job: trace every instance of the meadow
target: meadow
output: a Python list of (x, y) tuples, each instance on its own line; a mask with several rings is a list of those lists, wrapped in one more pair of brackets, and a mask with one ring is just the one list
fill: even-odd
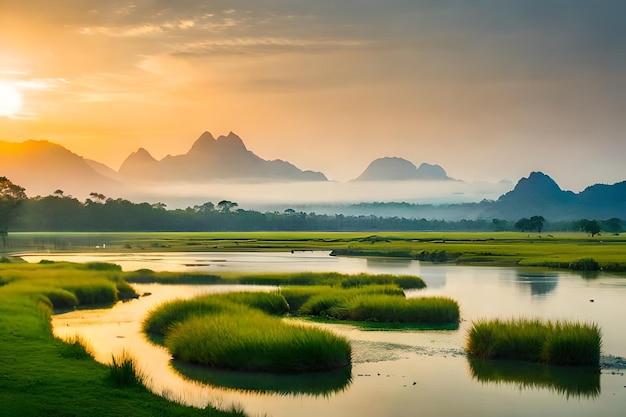
[[(11, 233), (7, 249), (13, 252), (24, 251), (100, 251), (123, 252), (180, 251), (184, 252), (203, 251), (277, 251), (328, 250), (337, 255), (395, 257), (434, 262), (449, 262), (465, 265), (526, 266), (572, 269), (591, 267), (616, 272), (626, 272), (626, 238), (620, 235), (606, 235), (591, 237), (584, 233), (554, 233), (532, 234), (517, 232), (393, 232), (376, 234), (361, 232), (237, 232), (233, 233), (207, 232), (188, 233), (184, 232), (147, 232), (143, 233)], [(585, 259), (591, 259), (598, 264), (586, 262), (578, 262)]]

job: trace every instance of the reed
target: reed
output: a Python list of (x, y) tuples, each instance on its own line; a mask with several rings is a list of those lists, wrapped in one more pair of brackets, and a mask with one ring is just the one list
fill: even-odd
[[(392, 323), (411, 323), (438, 324), (459, 323), (459, 306), (457, 302), (447, 297), (425, 297), (406, 299), (400, 299), (387, 295), (365, 294), (350, 300), (345, 309), (338, 309), (339, 315), (335, 318), (341, 318), (342, 314), (347, 313), (347, 320)], [(336, 310), (331, 308), (329, 316), (333, 317)]]
[(144, 332), (159, 336), (163, 336), (173, 324), (187, 320), (192, 317), (202, 316), (227, 311), (233, 314), (243, 314), (242, 308), (253, 308), (272, 315), (282, 315), (288, 312), (289, 307), (284, 297), (278, 292), (240, 292), (204, 295), (188, 300), (174, 300), (158, 305), (149, 312), (142, 325)]
[(561, 322), (543, 321), (536, 319), (521, 318), (506, 320), (497, 319), (488, 321), (482, 320), (472, 323), (466, 342), (466, 350), (470, 356), (485, 359), (511, 359), (559, 365), (598, 366), (602, 341), (600, 328), (595, 324), (584, 324), (577, 322)]
[(406, 299), (402, 290), (397, 287), (386, 285), (372, 285), (367, 287), (343, 289), (331, 287), (287, 287), (281, 290), (291, 308), (293, 314), (327, 317), (342, 320), (393, 323), (446, 324), (458, 323), (460, 314), (458, 303), (450, 298), (442, 297), (423, 297)]
[(165, 336), (164, 343), (175, 358), (185, 361), (221, 368), (248, 371), (263, 371), (283, 373), (295, 373), (338, 369), (349, 365), (351, 356), (350, 344), (346, 339), (326, 330), (314, 327), (288, 324), (277, 318), (269, 316), (255, 309), (249, 309), (245, 313), (236, 315), (228, 312), (189, 318), (172, 326)]
[(367, 286), (372, 285), (394, 285), (404, 289), (418, 289), (425, 288), (426, 284), (420, 277), (407, 275), (379, 274), (370, 274), (366, 273), (352, 274), (345, 274), (334, 272), (294, 272), (292, 273), (278, 273), (235, 275), (231, 275), (222, 277), (223, 282), (232, 281), (243, 284), (260, 285), (287, 285), (291, 286), (296, 285), (321, 285), (346, 288)]
[(109, 365), (110, 379), (113, 384), (117, 386), (142, 386), (145, 378), (141, 371), (137, 366), (136, 361), (128, 352), (123, 351), (118, 355), (113, 354), (111, 358), (111, 362)]
[(80, 360), (87, 359), (92, 360), (93, 358), (92, 349), (89, 345), (86, 340), (79, 336), (76, 335), (64, 341), (66, 342), (62, 344), (61, 357), (68, 359), (75, 359)]

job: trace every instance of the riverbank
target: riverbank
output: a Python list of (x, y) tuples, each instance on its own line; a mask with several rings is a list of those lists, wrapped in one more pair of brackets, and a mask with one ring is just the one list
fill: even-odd
[[(40, 284), (49, 289), (59, 289), (49, 280), (45, 283), (30, 283), (29, 288), (16, 284), (21, 278), (19, 265), (4, 265), (0, 271), (0, 351), (0, 416), (82, 416), (87, 415), (116, 417), (121, 415), (144, 416), (149, 417), (157, 415), (178, 416), (205, 416), (228, 417), (245, 415), (239, 411), (225, 412), (211, 408), (201, 409), (180, 405), (155, 394), (142, 385), (121, 386), (112, 380), (109, 366), (96, 362), (90, 355), (78, 355), (71, 345), (55, 338), (52, 333), (50, 299), (35, 286)], [(76, 270), (69, 268), (56, 271), (62, 274), (66, 273), (77, 274)], [(87, 282), (89, 278), (89, 271), (82, 271)]]

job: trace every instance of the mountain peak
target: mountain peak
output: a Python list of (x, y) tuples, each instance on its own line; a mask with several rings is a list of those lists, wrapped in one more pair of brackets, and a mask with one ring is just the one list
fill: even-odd
[(546, 195), (558, 193), (563, 191), (557, 183), (549, 176), (539, 171), (535, 171), (530, 174), (528, 178), (521, 178), (513, 190), (523, 192), (531, 189), (536, 193)]
[(129, 156), (118, 172), (129, 180), (134, 180), (151, 182), (166, 181), (204, 182), (217, 180), (240, 181), (327, 181), (323, 174), (317, 173), (304, 172), (291, 164), (264, 160), (247, 149), (242, 139), (231, 131), (225, 136), (221, 135), (216, 140), (211, 133), (205, 132), (197, 139), (187, 153), (180, 155), (168, 156), (158, 161), (134, 154)]
[(530, 173), (529, 178), (523, 178), (519, 180), (513, 190), (501, 196), (498, 201), (505, 202), (516, 205), (528, 204), (528, 202), (533, 202), (538, 206), (544, 206), (547, 204), (553, 204), (557, 202), (568, 202), (572, 200), (575, 194), (570, 191), (563, 191), (555, 181), (549, 176), (539, 171)]
[(420, 179), (424, 179), (445, 180), (449, 179), (446, 172), (440, 165), (436, 164), (422, 163), (417, 170), (417, 175)]
[(218, 145), (226, 147), (229, 149), (238, 150), (247, 150), (247, 149), (242, 139), (237, 135), (231, 131), (227, 136), (219, 136), (216, 141)]
[(204, 131), (200, 136), (194, 143), (188, 152), (188, 154), (204, 154), (210, 151), (214, 145), (216, 141), (212, 134), (208, 131)]
[(375, 181), (420, 180), (450, 180), (445, 171), (441, 166), (422, 163), (418, 169), (412, 162), (405, 159), (397, 157), (385, 157), (374, 160), (366, 169), (355, 181)]

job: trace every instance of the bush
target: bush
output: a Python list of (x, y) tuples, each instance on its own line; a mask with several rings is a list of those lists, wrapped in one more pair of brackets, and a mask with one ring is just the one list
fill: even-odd
[(570, 264), (570, 268), (573, 270), (588, 271), (597, 271), (601, 269), (599, 263), (592, 258), (584, 258), (575, 261)]

